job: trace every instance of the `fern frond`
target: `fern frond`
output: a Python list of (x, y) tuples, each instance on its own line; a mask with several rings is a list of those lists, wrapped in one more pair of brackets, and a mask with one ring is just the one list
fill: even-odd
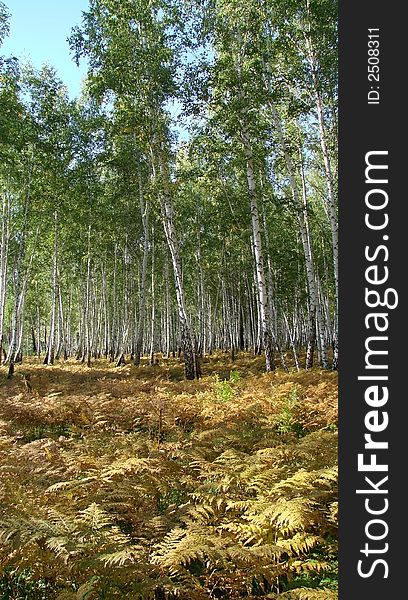
[(275, 600), (338, 600), (338, 592), (328, 589), (298, 588), (279, 594), (270, 594), (265, 597)]
[(137, 554), (138, 550), (143, 551), (143, 547), (139, 546), (140, 547), (133, 546), (132, 548), (128, 548), (115, 552), (103, 554), (98, 556), (98, 560), (102, 561), (105, 567), (110, 567), (115, 566), (122, 567), (127, 564), (136, 562), (139, 557), (140, 560), (140, 555)]
[(321, 536), (313, 535), (303, 532), (298, 532), (288, 539), (279, 540), (279, 545), (287, 551), (291, 555), (297, 556), (301, 554), (306, 554), (319, 545), (324, 544), (324, 540)]
[(76, 592), (66, 591), (62, 592), (57, 596), (56, 600), (93, 600), (97, 598), (96, 593), (96, 587), (98, 582), (98, 578), (99, 577), (95, 576), (80, 586)]
[(79, 512), (78, 522), (89, 527), (90, 529), (95, 530), (99, 530), (113, 525), (113, 518), (109, 515), (94, 502), (85, 509)]

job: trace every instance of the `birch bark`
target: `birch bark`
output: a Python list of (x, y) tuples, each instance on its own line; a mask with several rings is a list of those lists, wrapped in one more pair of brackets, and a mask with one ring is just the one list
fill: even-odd
[(196, 378), (196, 365), (192, 332), (187, 313), (186, 307), (178, 240), (174, 220), (173, 209), (168, 182), (168, 177), (160, 149), (157, 153), (157, 158), (162, 186), (160, 197), (162, 218), (164, 230), (172, 261), (174, 275), (181, 341), (181, 348), (183, 352), (185, 377), (190, 380)]
[(139, 166), (138, 176), (139, 196), (139, 202), (143, 231), (143, 255), (141, 277), (139, 301), (139, 309), (137, 329), (134, 358), (134, 365), (139, 367), (142, 348), (143, 336), (146, 289), (146, 277), (148, 264), (150, 239), (149, 238), (149, 203), (144, 197), (144, 193), (140, 168)]

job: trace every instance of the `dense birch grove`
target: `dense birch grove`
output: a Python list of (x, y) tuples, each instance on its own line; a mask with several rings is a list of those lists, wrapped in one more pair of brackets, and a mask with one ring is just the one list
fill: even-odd
[[(69, 39), (73, 61), (87, 60), (88, 74), (80, 97), (73, 100), (52, 66), (45, 65), (39, 70), (4, 55), (0, 57), (0, 197), (1, 201), (0, 298), (0, 359), (10, 377), (27, 356), (36, 356), (47, 365), (72, 358), (91, 366), (97, 358), (138, 367), (144, 355), (152, 365), (171, 356), (183, 360), (186, 379), (200, 377), (200, 358), (218, 350), (230, 353), (232, 360), (242, 350), (265, 355), (265, 369), (337, 368), (337, 140), (337, 4), (332, 0), (93, 0)], [(0, 1), (0, 43), (8, 33), (9, 11)]]
[[(30, 600), (243, 600), (337, 600), (337, 284), (337, 4), (332, 0), (91, 0), (67, 40), (67, 57), (88, 69), (79, 96), (74, 99), (52, 65), (37, 66), (0, 54), (0, 597)], [(10, 9), (0, 0), (0, 44), (10, 32)]]

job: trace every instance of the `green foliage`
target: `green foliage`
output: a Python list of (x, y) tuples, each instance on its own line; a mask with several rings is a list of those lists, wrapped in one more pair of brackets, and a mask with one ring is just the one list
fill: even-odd
[(217, 400), (220, 402), (229, 402), (234, 395), (234, 390), (229, 381), (225, 379), (221, 379), (217, 373), (214, 378), (214, 383), (213, 385)]
[[(285, 142), (294, 165), (296, 182), (301, 189), (301, 155), (304, 163), (308, 226), (322, 298), (328, 309), (326, 342), (330, 346), (336, 304), (330, 226), (327, 217), (327, 189), (316, 121), (313, 86), (316, 80), (323, 108), (326, 139), (334, 165), (336, 150), (336, 3), (330, 0), (301, 4), (285, 1), (266, 5), (250, 0), (243, 2), (146, 2), (94, 0), (83, 15), (82, 24), (73, 31), (69, 42), (77, 60), (87, 57), (90, 69), (80, 98), (71, 102), (53, 67), (0, 66), (0, 195), (9, 203), (4, 218), (11, 235), (4, 269), (6, 285), (4, 326), (12, 329), (15, 306), (24, 306), (22, 350), (32, 352), (28, 334), (33, 325), (43, 351), (55, 294), (51, 273), (56, 252), (61, 306), (56, 307), (62, 341), (58, 352), (84, 356), (86, 321), (90, 326), (95, 356), (107, 351), (115, 352), (124, 340), (128, 354), (135, 349), (134, 315), (138, 314), (145, 233), (138, 198), (141, 191), (150, 215), (149, 233), (155, 252), (156, 351), (164, 319), (176, 319), (175, 295), (170, 254), (164, 242), (160, 203), (166, 178), (182, 266), (187, 309), (193, 330), (201, 336), (211, 323), (213, 338), (230, 345), (224, 323), (242, 313), (245, 347), (257, 345), (256, 316), (257, 290), (253, 283), (253, 260), (243, 124), (248, 129), (261, 222), (265, 265), (276, 324), (277, 342), (287, 341), (286, 316), (292, 330), (297, 322), (307, 325), (310, 304), (305, 283), (305, 259), (298, 228), (299, 209), (293, 202), (284, 154), (271, 115), (272, 103), (280, 116)], [(0, 2), (0, 38), (7, 33), (9, 17), (5, 6)], [(25, 284), (22, 304), (12, 283), (16, 272)], [(177, 328), (171, 327), (172, 351), (179, 344)], [(266, 61), (271, 67), (271, 89), (265, 84)], [(93, 314), (85, 297), (88, 292), (98, 309)], [(315, 55), (312, 67), (307, 57), (310, 42)], [(149, 338), (147, 323), (142, 323), (145, 347)], [(151, 307), (150, 290), (145, 290), (145, 306)], [(58, 212), (58, 227), (53, 231), (54, 211)], [(149, 244), (148, 272), (152, 264)], [(230, 395), (226, 384), (222, 396)], [(166, 282), (159, 274), (167, 271)]]
[(34, 579), (28, 568), (21, 571), (10, 569), (6, 569), (0, 579), (0, 596), (2, 600), (47, 600), (55, 597), (54, 592), (54, 586), (49, 582), (43, 579)]
[[(330, 346), (336, 305), (330, 224), (327, 215), (327, 183), (314, 99), (321, 100), (330, 163), (336, 164), (336, 3), (332, 0), (263, 3), (258, 1), (92, 0), (69, 40), (76, 59), (88, 58), (88, 75), (81, 97), (72, 102), (53, 68), (0, 62), (1, 336), (8, 351), (19, 345), (25, 359), (34, 344), (41, 360), (46, 346), (68, 360), (46, 370), (28, 361), (26, 378), (2, 382), (0, 410), (0, 554), (3, 582), (12, 598), (49, 594), (57, 599), (206, 600), (210, 598), (274, 597), (322, 598), (331, 591), (336, 549), (336, 407), (333, 374), (316, 372), (260, 375), (259, 289), (268, 288), (275, 340), (286, 353), (290, 336), (297, 336), (291, 347), (303, 342), (312, 315), (299, 222), (303, 209), (295, 203), (289, 180), (303, 190), (309, 253), (316, 257), (315, 277), (324, 310), (322, 330)], [(179, 308), (187, 314), (203, 363), (204, 378), (185, 383), (179, 363), (163, 354), (177, 351), (185, 327)], [(254, 282), (254, 253), (248, 197), (258, 204), (266, 283)], [(134, 368), (129, 359), (138, 339), (159, 361)], [(0, 44), (9, 30), (9, 13), (0, 0)], [(227, 353), (208, 360), (205, 353), (221, 349), (236, 353), (233, 370)], [(120, 372), (99, 358), (110, 355), (112, 362), (127, 355)], [(282, 125), (282, 143), (273, 116), (275, 108)], [(294, 166), (289, 178), (287, 152)], [(249, 170), (256, 188), (249, 190)]]
[(232, 369), (226, 377), (222, 379), (218, 373), (215, 374), (214, 377), (213, 389), (215, 393), (217, 401), (224, 403), (230, 402), (237, 393), (237, 384), (240, 382), (241, 378), (240, 374), (238, 370)]
[(229, 378), (231, 383), (234, 384), (238, 383), (240, 381), (241, 377), (241, 376), (238, 370), (233, 369), (233, 370), (230, 371), (230, 375)]
[(23, 440), (26, 444), (36, 440), (49, 438), (54, 439), (59, 437), (63, 435), (69, 435), (71, 424), (39, 424), (27, 429), (24, 435)]
[(303, 426), (297, 419), (295, 412), (299, 407), (299, 390), (295, 385), (287, 394), (283, 401), (283, 406), (280, 412), (276, 417), (276, 427), (278, 432), (282, 434), (293, 432), (300, 436), (304, 433)]
[(3, 40), (9, 33), (9, 21), (10, 15), (6, 6), (3, 2), (0, 2), (0, 47), (1, 47)]

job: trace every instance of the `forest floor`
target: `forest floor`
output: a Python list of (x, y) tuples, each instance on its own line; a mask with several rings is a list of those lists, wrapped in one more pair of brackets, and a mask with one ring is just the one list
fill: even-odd
[(90, 369), (73, 360), (46, 367), (33, 359), (17, 365), (15, 377), (7, 381), (5, 366), (0, 372), (0, 599), (139, 599), (290, 598), (307, 600), (336, 598), (337, 422), (337, 374), (320, 370), (263, 373), (264, 358), (242, 353), (232, 363), (228, 354), (218, 354), (202, 360), (203, 377), (197, 381), (184, 381), (181, 361), (160, 358), (158, 365), (150, 366), (145, 358), (139, 369), (129, 364), (119, 368), (100, 359)]

